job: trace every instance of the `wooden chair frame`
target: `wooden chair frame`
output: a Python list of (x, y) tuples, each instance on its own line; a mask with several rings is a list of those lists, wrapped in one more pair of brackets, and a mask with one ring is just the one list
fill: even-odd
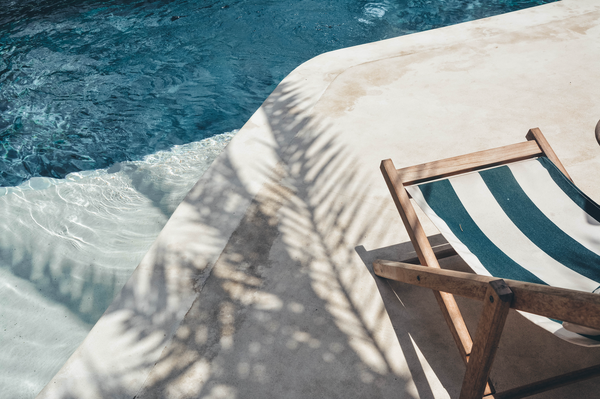
[[(545, 155), (570, 179), (569, 175), (538, 128), (533, 128), (527, 133), (525, 142), (399, 169), (395, 168), (390, 158), (381, 162), (381, 170), (422, 266), (413, 265), (408, 263), (377, 260), (373, 263), (375, 275), (432, 289), (467, 368), (460, 393), (460, 399), (498, 399), (521, 398), (600, 375), (600, 365), (594, 366), (508, 390), (497, 394), (488, 378), (508, 312), (511, 308), (582, 325), (600, 330), (600, 295), (572, 290), (454, 271), (442, 270), (435, 254), (416, 214), (405, 186)], [(470, 335), (453, 295), (457, 295), (484, 301), (474, 340)], [(446, 256), (454, 255), (455, 251), (445, 251)]]

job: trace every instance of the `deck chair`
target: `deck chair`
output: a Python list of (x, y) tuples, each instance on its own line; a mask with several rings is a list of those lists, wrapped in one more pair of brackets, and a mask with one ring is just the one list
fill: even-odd
[[(561, 338), (579, 345), (600, 346), (600, 312), (600, 295), (595, 293), (600, 285), (600, 207), (578, 189), (538, 128), (529, 130), (525, 142), (400, 169), (396, 169), (390, 159), (382, 161), (381, 170), (416, 252), (420, 265), (382, 260), (373, 262), (375, 275), (432, 289), (467, 368), (459, 399), (490, 398), (520, 398), (600, 375), (600, 365), (591, 367), (497, 393), (488, 378), (509, 308), (515, 309), (536, 324)], [(411, 197), (436, 226), (455, 251), (446, 251), (446, 255), (458, 253), (476, 274), (439, 269), (438, 258), (425, 233), (410, 200)], [(484, 302), (474, 339), (469, 333), (453, 295), (476, 299)]]

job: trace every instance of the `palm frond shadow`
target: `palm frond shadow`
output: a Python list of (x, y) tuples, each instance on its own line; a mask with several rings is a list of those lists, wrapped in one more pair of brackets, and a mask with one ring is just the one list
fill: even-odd
[[(411, 258), (416, 255), (411, 242), (368, 250), (359, 245), (355, 249), (374, 279), (401, 346), (405, 350), (417, 347), (451, 397), (458, 397), (466, 368), (463, 363), (437, 303), (430, 290), (415, 286), (377, 277), (373, 272), (372, 263), (377, 259), (382, 259), (399, 261)], [(598, 363), (597, 353), (589, 348), (573, 345), (556, 337), (532, 323), (516, 311), (511, 311), (506, 322), (490, 378), (498, 392), (578, 369), (585, 365), (591, 366)], [(475, 334), (482, 308), (481, 302), (456, 296), (456, 300), (471, 334)], [(540, 394), (543, 398), (560, 398), (571, 395), (584, 397), (597, 387), (599, 381), (592, 379), (585, 382)], [(468, 265), (458, 256), (440, 259), (441, 268), (473, 273)], [(446, 244), (445, 238), (439, 234), (428, 237), (432, 246)], [(413, 358), (418, 355), (414, 353), (406, 357), (409, 367), (417, 363)], [(426, 382), (415, 379), (417, 384)]]
[[(331, 127), (298, 113), (284, 111), (295, 109), (302, 100), (292, 89), (284, 84), (278, 88), (282, 100), (264, 106), (275, 142), (272, 149), (280, 163), (273, 169), (264, 164), (258, 167), (268, 178), (260, 192), (251, 202), (244, 218), (229, 238), (225, 249), (201, 288), (200, 293), (137, 398), (165, 398), (176, 393), (181, 397), (210, 397), (220, 395), (230, 397), (339, 397), (350, 390), (358, 396), (417, 391), (422, 398), (434, 396), (425, 386), (414, 387), (412, 378), (383, 334), (388, 317), (378, 299), (363, 289), (362, 270), (353, 266), (357, 261), (353, 242), (380, 227), (377, 217), (383, 207), (362, 201), (367, 197), (360, 186), (361, 172), (340, 138), (328, 133)], [(237, 179), (231, 160), (225, 160), (220, 171), (227, 179)], [(211, 208), (215, 205), (204, 202), (198, 206)]]
[[(273, 138), (269, 145), (278, 162), (275, 168), (264, 163), (255, 168), (267, 179), (257, 196), (250, 194), (227, 149), (199, 184), (192, 189), (182, 204), (191, 222), (204, 226), (204, 240), (227, 244), (214, 264), (203, 255), (203, 243), (186, 248), (177, 246), (177, 239), (157, 240), (146, 260), (136, 271), (149, 281), (150, 290), (141, 298), (136, 287), (126, 285), (104, 316), (121, 314), (125, 308), (128, 316), (120, 325), (121, 333), (135, 342), (153, 342), (145, 347), (148, 360), (133, 364), (127, 369), (98, 372), (94, 385), (103, 397), (163, 398), (172, 397), (345, 397), (349, 394), (358, 397), (418, 395), (423, 398), (434, 398), (434, 393), (426, 380), (420, 358), (414, 351), (412, 342), (401, 340), (399, 348), (390, 332), (388, 315), (365, 268), (354, 249), (366, 235), (384, 232), (388, 227), (380, 219), (386, 204), (374, 202), (363, 189), (364, 172), (335, 129), (302, 110), (302, 91), (284, 82), (263, 106)], [(226, 185), (229, 197), (248, 205), (245, 215), (232, 234), (226, 232), (231, 219), (222, 190)], [(197, 293), (182, 322), (173, 305), (172, 292), (189, 290), (193, 286)], [(148, 377), (133, 386), (122, 376), (149, 371)], [(149, 354), (161, 352), (158, 361)], [(90, 371), (94, 369), (93, 359), (88, 359)]]

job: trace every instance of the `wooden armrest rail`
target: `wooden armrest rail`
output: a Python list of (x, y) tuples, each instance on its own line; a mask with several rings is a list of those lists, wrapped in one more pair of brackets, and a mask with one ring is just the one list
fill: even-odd
[[(600, 330), (600, 295), (579, 291), (505, 279), (505, 283), (514, 292), (514, 298), (511, 304), (511, 308), (559, 320), (570, 322)], [(500, 280), (498, 278), (462, 272), (441, 269), (398, 262), (382, 260), (376, 260), (373, 264), (375, 274), (382, 277), (443, 292), (484, 301), (490, 281)]]

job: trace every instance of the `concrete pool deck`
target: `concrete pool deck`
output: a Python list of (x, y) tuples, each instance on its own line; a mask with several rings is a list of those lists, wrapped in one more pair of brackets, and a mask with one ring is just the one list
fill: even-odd
[[(118, 297), (78, 349), (37, 398), (269, 398), (368, 397), (434, 398), (457, 397), (465, 368), (430, 291), (378, 279), (372, 274), (371, 261), (376, 258), (399, 259), (410, 257), (411, 245), (379, 171), (379, 161), (390, 157), (400, 167), (522, 141), (528, 129), (539, 126), (578, 186), (596, 201), (600, 201), (600, 149), (593, 133), (599, 118), (600, 3), (595, 0), (566, 0), (526, 10), (324, 54), (301, 65), (278, 86), (181, 203)], [(511, 312), (491, 377), (499, 390), (600, 362), (600, 350), (576, 347), (558, 339)], [(595, 396), (600, 386), (597, 379), (538, 396), (547, 398)], [(467, 322), (474, 332), (479, 304), (460, 300)], [(463, 269), (467, 266), (455, 257), (442, 262), (446, 267)], [(432, 225), (424, 226), (435, 242), (443, 242)]]

